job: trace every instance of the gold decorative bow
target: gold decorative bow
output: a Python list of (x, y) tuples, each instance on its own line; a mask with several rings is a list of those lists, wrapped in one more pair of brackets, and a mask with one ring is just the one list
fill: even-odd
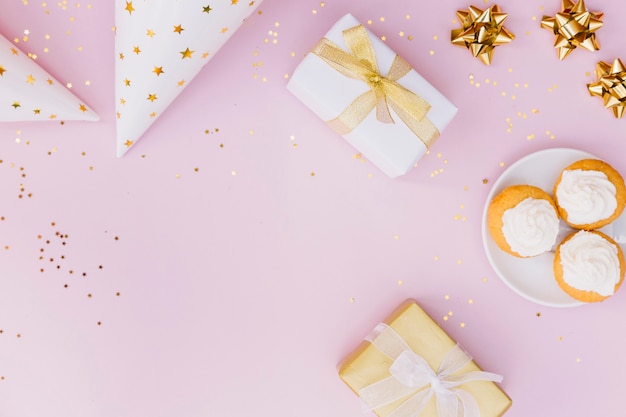
[(576, 47), (580, 46), (590, 51), (596, 51), (600, 49), (599, 43), (597, 41), (595, 32), (603, 26), (602, 18), (604, 13), (598, 12), (591, 12), (586, 8), (584, 0), (580, 0), (575, 4), (570, 0), (562, 0), (562, 11), (556, 14), (555, 17), (543, 16), (540, 27), (552, 30), (556, 37), (554, 46), (558, 48), (559, 58), (562, 60), (570, 54)]
[(605, 108), (610, 108), (616, 118), (620, 118), (624, 115), (626, 108), (626, 68), (620, 59), (616, 58), (612, 65), (601, 61), (597, 63), (596, 70), (597, 82), (587, 85), (589, 93), (593, 96), (597, 96), (602, 98), (604, 103)]
[(383, 123), (395, 123), (390, 111), (390, 108), (428, 148), (432, 145), (440, 134), (438, 130), (425, 116), (431, 107), (429, 103), (419, 96), (401, 85), (397, 81), (408, 73), (412, 68), (404, 59), (396, 55), (386, 77), (380, 74), (374, 50), (366, 30), (361, 24), (343, 31), (344, 39), (351, 52), (345, 51), (331, 41), (325, 38), (318, 43), (312, 52), (346, 77), (364, 81), (370, 89), (358, 97), (334, 119), (327, 122), (330, 127), (341, 135), (351, 132), (363, 121), (374, 108), (376, 109), (376, 119)]
[(508, 30), (504, 26), (504, 21), (508, 15), (502, 12), (498, 5), (494, 5), (484, 10), (474, 6), (469, 6), (468, 10), (458, 10), (456, 14), (463, 27), (451, 31), (451, 43), (460, 46), (464, 46), (470, 50), (473, 56), (478, 58), (486, 65), (491, 65), (494, 49), (498, 46), (508, 44), (516, 37)]

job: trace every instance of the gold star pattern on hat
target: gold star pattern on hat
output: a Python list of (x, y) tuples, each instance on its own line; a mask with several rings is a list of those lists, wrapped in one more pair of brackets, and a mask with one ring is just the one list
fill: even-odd
[(54, 82), (52, 76), (35, 62), (29, 55), (19, 50), (7, 39), (0, 35), (0, 122), (19, 121), (46, 121), (45, 114), (53, 114), (62, 120), (69, 121), (73, 120), (90, 121), (95, 121), (99, 119), (98, 115), (94, 112), (81, 100), (60, 83)]
[[(133, 147), (156, 120), (230, 37), (246, 18), (250, 16), (261, 2), (250, 3), (238, 1), (187, 0), (183, 2), (168, 0), (115, 0), (115, 87), (116, 101), (117, 156), (120, 157)], [(40, 78), (33, 74), (37, 80), (35, 86)], [(1, 60), (3, 67), (9, 69)], [(221, 31), (226, 27), (228, 31)]]
[(595, 51), (600, 49), (595, 32), (603, 26), (602, 18), (604, 13), (588, 11), (583, 0), (579, 0), (575, 5), (571, 0), (562, 0), (562, 11), (556, 14), (555, 17), (543, 16), (540, 27), (552, 30), (556, 37), (554, 47), (558, 49), (558, 56), (561, 61), (570, 54), (575, 48), (579, 46), (591, 51)]
[(460, 10), (456, 12), (457, 16), (463, 27), (451, 31), (451, 41), (453, 45), (464, 46), (469, 49), (473, 56), (478, 58), (486, 65), (491, 65), (493, 54), (495, 47), (509, 43), (514, 39), (514, 35), (504, 27), (504, 21), (508, 15), (502, 12), (498, 5), (494, 5), (484, 11), (474, 6), (469, 6), (468, 10)]
[(589, 93), (593, 96), (597, 96), (603, 98), (604, 107), (611, 110), (616, 118), (622, 118), (626, 109), (626, 67), (618, 57), (611, 65), (601, 61), (596, 65), (596, 76), (598, 80), (594, 83), (587, 85)]

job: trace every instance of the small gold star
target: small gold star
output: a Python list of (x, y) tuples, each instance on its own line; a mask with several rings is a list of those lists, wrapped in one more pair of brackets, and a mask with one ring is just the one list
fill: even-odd
[(126, 5), (125, 10), (129, 12), (130, 15), (132, 15), (132, 12), (136, 10), (134, 8), (132, 2), (133, 1), (126, 1)]
[(120, 60), (124, 60), (124, 56), (125, 57), (123, 53), (120, 53), (119, 56)]
[(237, 5), (238, 1), (239, 0), (231, 0), (231, 5)]
[(131, 85), (131, 81), (129, 79), (125, 79), (124, 82), (125, 86), (129, 86)]
[(124, 98), (120, 98), (120, 104), (124, 105), (126, 104), (126, 100)]
[(180, 53), (182, 56), (182, 58), (180, 59), (190, 58), (191, 60), (192, 56), (192, 54), (196, 51), (192, 51), (188, 48), (187, 47), (185, 51), (181, 51)]
[(182, 26), (183, 25), (175, 25), (173, 31), (174, 32), (180, 34), (185, 30)]
[(124, 144), (127, 148), (132, 146), (133, 145), (133, 141), (131, 140), (127, 140)]
[(255, 1), (251, 1), (248, 5), (251, 7), (252, 6), (255, 4)]
[(204, 6), (203, 8), (203, 12), (209, 14), (212, 10), (212, 9), (209, 4), (208, 6)]
[(48, 79), (46, 80), (49, 85), (53, 85), (53, 81), (52, 79)]
[(6, 72), (6, 69), (2, 66), (0, 64), (0, 76), (3, 76), (4, 72)]
[(156, 94), (149, 94), (147, 98), (147, 100), (151, 100), (149, 101), (153, 102), (158, 99)]
[(155, 36), (155, 32), (151, 29), (147, 29), (147, 31), (146, 35), (151, 38)]
[(39, 115), (40, 113), (40, 109), (37, 108), (33, 110), (33, 111), (35, 115)]
[(228, 27), (224, 27), (221, 29), (221, 33), (224, 34), (228, 31)]
[(20, 103), (16, 101), (14, 102), (13, 102), (12, 106), (16, 109), (20, 107), (21, 107)]
[(155, 66), (152, 72), (154, 73), (158, 76), (160, 76), (160, 74), (164, 73), (163, 68), (164, 67), (157, 67)]
[(35, 77), (31, 74), (26, 77), (26, 82), (31, 85), (35, 84)]
[(138, 46), (134, 46), (133, 48), (133, 52), (137, 54), (138, 55), (141, 51), (139, 47)]
[(177, 84), (180, 88), (181, 87), (185, 84), (186, 81), (184, 79), (180, 80)]
[(209, 56), (209, 52), (205, 52), (202, 54), (202, 58), (205, 59)]
[(51, 119), (55, 119), (57, 116), (54, 114), (52, 114), (48, 117)]
[(82, 112), (86, 112), (87, 110), (86, 106), (84, 104), (80, 104), (79, 107), (80, 111)]
[(18, 51), (14, 48), (12, 48), (10, 49), (12, 54), (14, 55), (18, 55)]
[(156, 112), (151, 112), (149, 116), (152, 118), (156, 117), (157, 112), (156, 114)]

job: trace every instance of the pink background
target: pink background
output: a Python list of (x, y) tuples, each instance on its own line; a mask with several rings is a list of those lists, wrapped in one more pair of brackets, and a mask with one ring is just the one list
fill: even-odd
[[(626, 120), (616, 120), (585, 87), (594, 77), (595, 63), (625, 57), (623, 20), (625, 1), (587, 2), (591, 11), (603, 11), (605, 25), (598, 32), (601, 51), (576, 50), (564, 61), (558, 61), (551, 33), (538, 25), (543, 14), (555, 15), (561, 2), (500, 1), (516, 40), (495, 50), (493, 66), (484, 66), (465, 49), (449, 43), (457, 11), (471, 5), (463, 1), (266, 0), (124, 158), (115, 158), (113, 1), (2, 0), (0, 33), (9, 39), (20, 38), (18, 48), (38, 54), (37, 62), (100, 114), (101, 122), (2, 123), (0, 132), (0, 417), (262, 416), (362, 416), (358, 400), (336, 375), (336, 364), (401, 301), (412, 297), (487, 370), (505, 375), (501, 386), (514, 401), (506, 417), (623, 415), (623, 392), (626, 290), (599, 304), (563, 309), (535, 305), (513, 292), (494, 274), (481, 245), (481, 215), (490, 186), (509, 165), (529, 153), (552, 147), (571, 147), (594, 153), (626, 173)], [(330, 130), (284, 88), (288, 77), (305, 54), (337, 19), (349, 11), (367, 26), (460, 108), (457, 116), (414, 170), (402, 178), (390, 180)]]

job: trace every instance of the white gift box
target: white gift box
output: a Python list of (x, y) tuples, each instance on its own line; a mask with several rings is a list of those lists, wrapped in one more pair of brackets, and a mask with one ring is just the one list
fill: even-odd
[[(389, 110), (396, 123), (383, 123), (376, 118), (376, 110), (372, 110), (356, 128), (342, 136), (367, 159), (392, 178), (408, 173), (414, 165), (428, 151), (427, 146), (397, 115), (393, 110)], [(347, 77), (335, 69), (314, 53), (308, 53), (296, 69), (287, 85), (287, 89), (292, 93), (324, 121), (333, 120), (357, 98), (371, 89), (365, 81)], [(457, 111), (456, 107), (412, 68), (407, 74), (397, 80), (397, 83), (421, 97), (431, 106), (425, 116), (440, 133), (450, 123)], [(347, 14), (336, 23), (324, 37), (345, 51), (349, 51), (342, 31), (361, 25), (352, 15)], [(375, 53), (381, 75), (385, 77), (397, 54), (366, 29)]]

